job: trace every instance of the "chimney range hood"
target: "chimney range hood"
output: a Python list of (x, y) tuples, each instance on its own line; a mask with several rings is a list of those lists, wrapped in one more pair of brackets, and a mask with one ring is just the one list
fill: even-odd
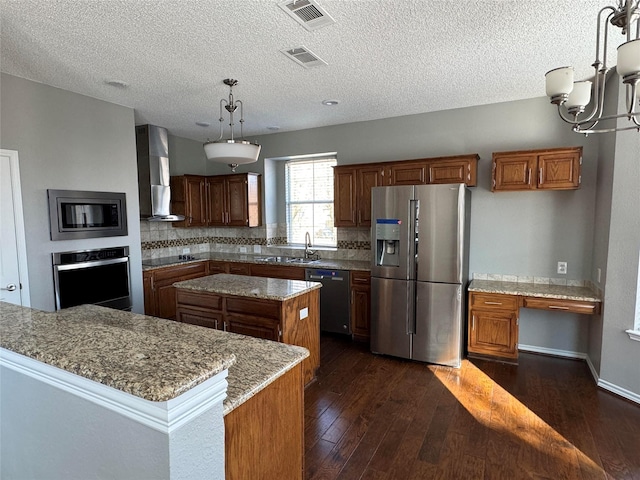
[(185, 220), (183, 215), (171, 215), (170, 210), (170, 180), (168, 150), (168, 133), (165, 128), (149, 125), (136, 126), (136, 135), (138, 178), (140, 211), (140, 216), (143, 220), (172, 222)]

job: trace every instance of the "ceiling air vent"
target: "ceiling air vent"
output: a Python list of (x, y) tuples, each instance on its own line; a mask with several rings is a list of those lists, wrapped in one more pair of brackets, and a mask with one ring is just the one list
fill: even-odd
[(327, 62), (326, 62), (310, 51), (310, 50), (303, 46), (299, 46), (299, 47), (284, 49), (280, 51), (285, 54), (285, 55), (298, 64), (306, 68), (311, 68), (323, 65), (327, 65)]
[(335, 23), (335, 20), (314, 0), (286, 0), (283, 2), (279, 3), (279, 7), (309, 31), (315, 30)]

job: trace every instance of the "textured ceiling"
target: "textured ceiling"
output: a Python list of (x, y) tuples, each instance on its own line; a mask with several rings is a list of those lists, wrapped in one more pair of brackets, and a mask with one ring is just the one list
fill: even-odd
[[(0, 0), (1, 31), (0, 68), (3, 72), (133, 108), (137, 124), (149, 123), (166, 127), (172, 134), (201, 141), (218, 136), (219, 101), (229, 93), (222, 80), (229, 77), (240, 80), (233, 94), (245, 104), (245, 136), (270, 133), (269, 125), (287, 131), (544, 96), (544, 72), (558, 66), (575, 65), (577, 79), (591, 77), (595, 51), (596, 13), (613, 0), (560, 0), (538, 1), (493, 0), (468, 1), (452, 0), (317, 0), (337, 22), (310, 33), (279, 8), (277, 0)], [(329, 65), (306, 70), (283, 55), (279, 50), (304, 45)], [(609, 57), (615, 64), (615, 48), (623, 40), (616, 28)], [(109, 80), (125, 81), (129, 86), (123, 90), (104, 83)], [(320, 103), (328, 98), (340, 100), (339, 106), (327, 107)], [(211, 127), (196, 126), (197, 121), (210, 121)]]

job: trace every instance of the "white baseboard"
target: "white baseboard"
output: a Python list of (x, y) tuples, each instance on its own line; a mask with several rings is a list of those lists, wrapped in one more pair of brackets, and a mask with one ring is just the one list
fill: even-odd
[(563, 350), (547, 348), (538, 346), (518, 344), (518, 350), (524, 352), (537, 353), (549, 355), (566, 358), (576, 359), (580, 359), (584, 360), (588, 358), (586, 353)]
[(614, 384), (607, 381), (601, 379), (598, 374), (589, 357), (587, 357), (586, 360), (593, 377), (595, 381), (597, 386), (603, 389), (629, 400), (640, 405), (640, 395), (620, 387)]

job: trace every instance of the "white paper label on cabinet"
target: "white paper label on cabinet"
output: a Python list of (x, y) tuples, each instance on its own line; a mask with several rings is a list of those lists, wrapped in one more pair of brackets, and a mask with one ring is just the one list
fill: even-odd
[(300, 320), (302, 320), (308, 317), (308, 307), (306, 307), (300, 310)]

